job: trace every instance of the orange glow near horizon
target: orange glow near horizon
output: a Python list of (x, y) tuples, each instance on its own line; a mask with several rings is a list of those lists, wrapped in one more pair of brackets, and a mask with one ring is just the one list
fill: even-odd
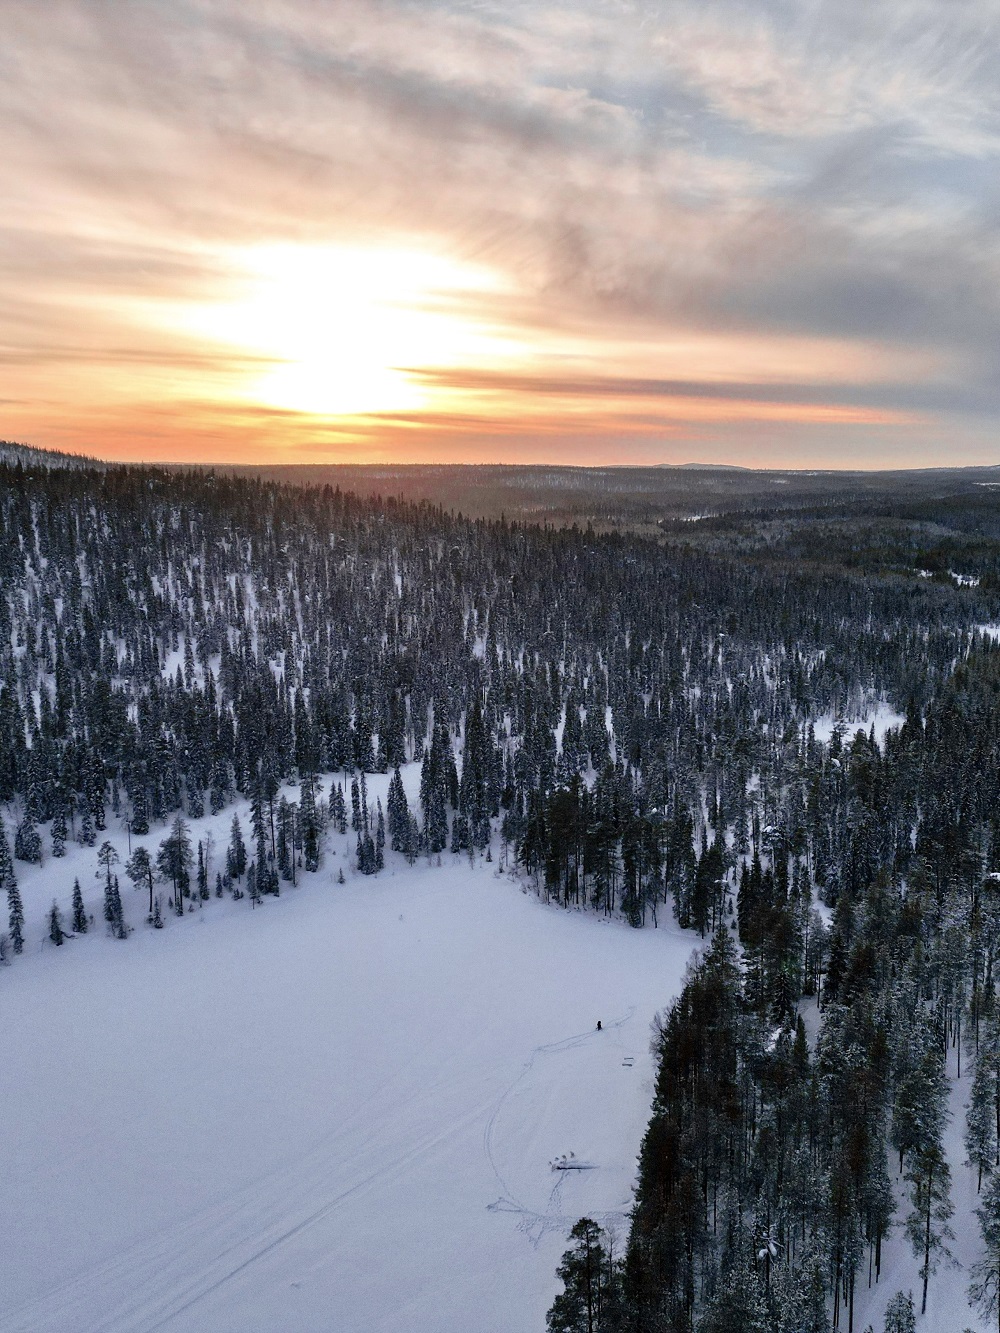
[[(179, 298), (171, 292), (80, 306), (78, 317), (118, 322), (114, 348), (95, 346), (49, 364), (26, 367), (22, 387), (35, 394), (21, 436), (28, 441), (112, 458), (190, 461), (524, 461), (526, 441), (565, 439), (591, 462), (624, 462), (616, 436), (642, 442), (635, 462), (654, 458), (657, 441), (673, 454), (673, 441), (691, 439), (692, 428), (750, 426), (897, 427), (919, 422), (912, 414), (815, 399), (808, 386), (815, 381), (877, 381), (880, 375), (922, 372), (919, 353), (886, 354), (857, 343), (730, 334), (664, 335), (663, 329), (601, 326), (568, 317), (559, 329), (524, 316), (528, 300), (501, 272), (415, 247), (281, 244), (236, 247), (198, 258), (217, 275), (207, 295)], [(778, 380), (786, 386), (786, 397), (776, 401), (763, 390)], [(682, 387), (658, 392), (660, 379), (680, 382)], [(726, 393), (713, 392), (725, 376)]]

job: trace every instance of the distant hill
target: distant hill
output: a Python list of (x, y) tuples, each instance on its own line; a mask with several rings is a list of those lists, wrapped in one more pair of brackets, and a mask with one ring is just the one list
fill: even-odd
[(96, 458), (44, 449), (9, 441), (0, 441), (0, 463), (11, 465), (19, 463), (25, 466), (57, 468), (94, 468), (101, 469), (112, 466)]
[[(425, 503), (474, 518), (515, 520), (552, 526), (592, 525), (596, 530), (622, 529), (655, 535), (683, 520), (744, 514), (765, 517), (823, 511), (831, 516), (883, 515), (907, 506), (959, 502), (966, 515), (988, 508), (992, 532), (999, 500), (1000, 469), (994, 466), (869, 472), (822, 469), (755, 469), (734, 465), (691, 462), (633, 467), (577, 467), (557, 465), (441, 464), (222, 464), (209, 468), (176, 463), (154, 464), (171, 472), (213, 471), (221, 475), (252, 477), (303, 487), (326, 486), (362, 496), (378, 495)], [(0, 443), (0, 460), (29, 466), (107, 468), (116, 465), (13, 443)]]
[(995, 467), (873, 472), (820, 470), (757, 470), (735, 466), (699, 465), (632, 467), (587, 467), (503, 465), (285, 464), (256, 467), (229, 465), (216, 468), (219, 473), (261, 477), (298, 485), (326, 485), (362, 495), (378, 494), (431, 503), (474, 518), (505, 518), (554, 526), (593, 525), (595, 529), (622, 528), (653, 533), (664, 523), (736, 513), (771, 514), (820, 509), (849, 513), (883, 511), (900, 505), (962, 499), (964, 503), (996, 505), (992, 499), (1000, 474)]
[(731, 471), (746, 472), (753, 470), (741, 465), (731, 465), (715, 463), (689, 462), (682, 464), (662, 464), (658, 466), (680, 470), (719, 471), (733, 472)]

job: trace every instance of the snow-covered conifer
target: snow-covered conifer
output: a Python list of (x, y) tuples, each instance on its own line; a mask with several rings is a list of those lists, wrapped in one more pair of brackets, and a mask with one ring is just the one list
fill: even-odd
[(61, 916), (57, 901), (53, 900), (48, 916), (48, 931), (50, 941), (57, 946), (61, 946), (65, 938), (65, 933), (62, 926)]
[(72, 933), (77, 934), (85, 934), (88, 929), (88, 920), (78, 877), (74, 882), (72, 898)]

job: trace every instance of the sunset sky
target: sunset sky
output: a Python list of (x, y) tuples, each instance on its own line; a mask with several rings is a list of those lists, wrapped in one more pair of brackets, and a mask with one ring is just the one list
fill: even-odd
[(458, 0), (0, 0), (0, 438), (114, 458), (207, 461), (485, 461), (591, 463), (719, 462), (808, 467), (924, 466), (1000, 461), (1000, 13), (995, 0), (786, 1)]

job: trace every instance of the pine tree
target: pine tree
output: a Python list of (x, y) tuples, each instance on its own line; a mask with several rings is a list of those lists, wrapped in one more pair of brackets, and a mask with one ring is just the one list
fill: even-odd
[(271, 848), (268, 835), (268, 822), (264, 812), (265, 781), (262, 777), (255, 787), (251, 805), (251, 821), (256, 845), (256, 889), (258, 894), (278, 894), (280, 890), (277, 871), (273, 868)]
[(126, 862), (125, 869), (128, 876), (137, 890), (143, 887), (148, 889), (148, 912), (151, 917), (153, 910), (154, 867), (153, 862), (146, 848), (138, 846)]
[(591, 1218), (583, 1217), (575, 1224), (570, 1233), (570, 1240), (575, 1242), (564, 1254), (556, 1273), (565, 1287), (556, 1297), (547, 1315), (546, 1326), (550, 1333), (601, 1333), (609, 1307), (613, 1304), (619, 1276), (610, 1260), (605, 1232)]
[(282, 879), (294, 884), (296, 880), (296, 862), (297, 840), (296, 834), (297, 816), (297, 808), (289, 803), (283, 795), (279, 801), (277, 819), (277, 865)]
[(156, 863), (160, 876), (172, 883), (174, 912), (178, 915), (183, 915), (185, 898), (190, 896), (190, 870), (193, 858), (188, 825), (179, 813), (174, 819), (169, 836), (161, 842), (157, 854)]
[(954, 1210), (950, 1200), (950, 1169), (944, 1155), (940, 1137), (934, 1138), (928, 1135), (927, 1139), (909, 1155), (906, 1178), (911, 1188), (912, 1209), (906, 1219), (906, 1232), (916, 1256), (923, 1258), (919, 1270), (922, 1281), (921, 1315), (925, 1312), (929, 1276), (935, 1272), (940, 1258), (951, 1256), (946, 1242), (954, 1237), (947, 1223)]
[(928, 1281), (940, 1258), (948, 1256), (947, 1240), (953, 1236), (947, 1224), (953, 1210), (950, 1200), (950, 1171), (943, 1149), (943, 1134), (948, 1115), (947, 1106), (948, 1087), (940, 1031), (933, 1015), (919, 1009), (915, 1014), (902, 1077), (897, 1085), (893, 1140), (904, 1159), (906, 1180), (910, 1188), (911, 1210), (905, 1221), (906, 1232), (915, 1255), (921, 1259), (922, 1295), (921, 1313), (925, 1312)]
[(106, 840), (99, 849), (97, 856), (98, 864), (105, 870), (106, 888), (110, 889), (112, 876), (112, 867), (119, 862), (119, 855), (112, 844)]

